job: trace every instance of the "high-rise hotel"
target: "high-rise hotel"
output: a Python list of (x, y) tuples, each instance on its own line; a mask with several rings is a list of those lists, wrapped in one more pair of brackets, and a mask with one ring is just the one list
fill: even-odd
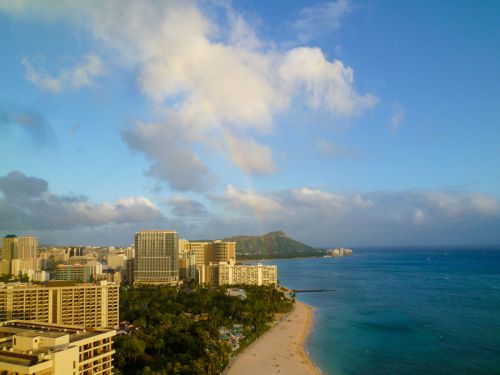
[(149, 284), (155, 285), (168, 284), (176, 284), (178, 281), (179, 267), (178, 263), (179, 243), (178, 235), (176, 231), (166, 230), (150, 230), (146, 231), (141, 231), (135, 234), (135, 249), (134, 272), (134, 285)]

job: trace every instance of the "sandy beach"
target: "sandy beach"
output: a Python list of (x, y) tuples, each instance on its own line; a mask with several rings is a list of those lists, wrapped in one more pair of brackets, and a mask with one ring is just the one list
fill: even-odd
[(296, 302), (294, 308), (291, 313), (260, 337), (235, 358), (222, 374), (229, 375), (280, 374), (293, 375), (308, 375), (313, 374), (317, 375), (321, 373), (314, 365), (304, 351), (304, 344), (312, 324), (313, 310), (310, 306), (300, 302)]

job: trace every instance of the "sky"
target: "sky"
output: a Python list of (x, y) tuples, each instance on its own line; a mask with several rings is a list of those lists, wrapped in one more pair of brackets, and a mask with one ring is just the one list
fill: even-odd
[(176, 229), (183, 238), (221, 238), (239, 234), (258, 235), (278, 229), (313, 246), (411, 246), (500, 244), (500, 2), (440, 1), (223, 1), (46, 1), (0, 0), (0, 236), (9, 233), (38, 235), (45, 244), (129, 245), (139, 229)]

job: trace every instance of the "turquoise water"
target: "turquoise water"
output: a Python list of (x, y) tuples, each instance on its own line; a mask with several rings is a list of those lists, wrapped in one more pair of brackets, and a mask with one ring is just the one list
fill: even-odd
[(353, 257), (274, 260), (265, 263), (279, 265), (279, 281), (290, 288), (303, 289), (334, 288), (334, 292), (298, 294), (298, 298), (316, 308), (314, 328), (306, 348), (315, 363), (327, 374), (500, 374), (500, 251), (488, 249), (465, 250), (439, 249), (393, 250), (355, 250)]

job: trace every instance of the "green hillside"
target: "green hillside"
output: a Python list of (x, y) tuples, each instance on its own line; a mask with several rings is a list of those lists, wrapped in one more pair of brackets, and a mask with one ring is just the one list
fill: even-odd
[(292, 239), (282, 231), (276, 231), (260, 236), (237, 236), (226, 238), (223, 240), (237, 242), (237, 255), (238, 259), (273, 258), (304, 257), (324, 254), (324, 250), (312, 247)]

